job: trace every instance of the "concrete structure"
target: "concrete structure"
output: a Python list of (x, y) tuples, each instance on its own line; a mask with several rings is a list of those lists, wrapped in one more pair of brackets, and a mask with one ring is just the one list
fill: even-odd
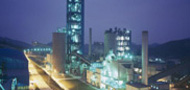
[(148, 85), (148, 31), (143, 31), (142, 34), (142, 83), (146, 85)]
[(67, 36), (66, 32), (54, 32), (53, 35), (53, 54), (52, 52), (53, 57), (51, 58), (53, 58), (51, 62), (52, 62), (53, 70), (54, 71), (58, 73), (64, 73), (65, 71), (65, 66), (67, 58)]
[(131, 51), (130, 53), (131, 47), (131, 32), (130, 30), (126, 30), (125, 28), (122, 30), (115, 28), (115, 31), (112, 31), (112, 29), (108, 30), (104, 33), (104, 56), (108, 55), (109, 51), (112, 50), (113, 50), (114, 54), (117, 54), (115, 55), (119, 58), (117, 59), (130, 58), (131, 56)]
[[(67, 6), (66, 4), (67, 8), (67, 35), (68, 33), (67, 42), (68, 46), (67, 47), (67, 53), (70, 54), (74, 51), (75, 51), (79, 54), (83, 54), (84, 40), (84, 0), (67, 0)], [(72, 56), (72, 54), (69, 58), (69, 60), (75, 60), (76, 58), (76, 56)]]
[(90, 27), (89, 32), (89, 50), (88, 54), (91, 60), (92, 50), (92, 29)]
[(112, 50), (114, 51), (112, 52), (116, 52), (116, 48), (115, 50), (116, 46), (116, 35), (112, 30), (112, 29), (105, 31), (104, 36), (104, 56), (108, 55), (109, 51)]

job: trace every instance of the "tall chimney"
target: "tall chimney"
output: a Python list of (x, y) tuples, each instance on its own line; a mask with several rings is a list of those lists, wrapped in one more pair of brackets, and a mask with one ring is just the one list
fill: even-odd
[(89, 50), (88, 54), (91, 60), (92, 47), (92, 28), (89, 28)]
[(148, 31), (143, 31), (142, 34), (142, 83), (146, 85), (148, 85)]

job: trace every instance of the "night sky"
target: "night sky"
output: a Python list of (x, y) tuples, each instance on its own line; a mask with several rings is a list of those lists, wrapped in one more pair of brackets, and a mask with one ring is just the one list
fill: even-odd
[[(163, 43), (172, 40), (181, 39), (190, 37), (190, 0), (86, 0), (85, 3), (85, 43), (88, 43), (88, 28), (92, 26), (93, 32), (93, 41), (103, 41), (104, 36), (104, 31), (110, 28), (118, 27), (121, 28), (126, 28), (132, 30), (132, 41), (136, 43), (141, 43), (141, 34), (142, 30), (149, 30), (149, 37), (150, 43)], [(7, 37), (18, 40), (28, 42), (26, 43), (31, 43), (31, 41), (38, 41), (44, 43), (49, 43), (52, 39), (52, 32), (56, 31), (57, 28), (61, 27), (66, 26), (66, 0), (0, 0), (0, 37)]]

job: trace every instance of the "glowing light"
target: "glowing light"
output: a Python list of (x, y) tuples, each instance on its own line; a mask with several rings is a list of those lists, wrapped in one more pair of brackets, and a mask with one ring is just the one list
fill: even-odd
[(130, 58), (131, 59), (134, 57), (131, 55)]
[(105, 59), (110, 61), (115, 58), (115, 53), (114, 55), (113, 50), (110, 50), (108, 54), (105, 58)]
[(110, 78), (112, 76), (110, 71), (109, 74)]
[(120, 39), (119, 35), (116, 39), (116, 40), (120, 40)]
[(128, 47), (126, 47), (126, 50), (130, 50), (130, 48)]
[(137, 77), (140, 79), (142, 79), (142, 76)]
[(107, 64), (105, 60), (103, 63), (103, 66), (107, 66), (105, 65)]
[(123, 81), (119, 81), (119, 85), (122, 85), (123, 83)]
[(130, 33), (129, 29), (128, 31), (127, 29), (127, 33)]
[(114, 89), (110, 87), (110, 90), (112, 90)]
[(76, 34), (75, 36), (73, 36), (75, 42), (78, 42), (79, 40)]
[(78, 25), (71, 25), (71, 28), (75, 29), (79, 29), (82, 28)]
[(94, 74), (91, 78), (92, 81), (96, 81), (96, 78)]
[(106, 83), (105, 82), (109, 79), (107, 77), (103, 76), (102, 77), (102, 82)]
[(137, 72), (140, 70), (138, 68), (134, 68), (134, 71)]
[(104, 71), (104, 75), (106, 75), (106, 71)]
[(124, 37), (122, 35), (121, 40), (124, 40)]
[(125, 55), (125, 58), (128, 58), (128, 55)]
[(126, 40), (130, 40), (130, 37), (125, 37)]
[(100, 87), (101, 89), (105, 89), (106, 87), (107, 86), (101, 83)]

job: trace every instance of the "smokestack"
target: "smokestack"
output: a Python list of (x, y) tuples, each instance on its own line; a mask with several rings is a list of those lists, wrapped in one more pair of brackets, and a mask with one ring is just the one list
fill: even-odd
[(143, 31), (142, 34), (142, 83), (146, 85), (148, 85), (148, 31)]
[(92, 28), (89, 28), (89, 52), (88, 53), (91, 60), (91, 56), (92, 46)]

